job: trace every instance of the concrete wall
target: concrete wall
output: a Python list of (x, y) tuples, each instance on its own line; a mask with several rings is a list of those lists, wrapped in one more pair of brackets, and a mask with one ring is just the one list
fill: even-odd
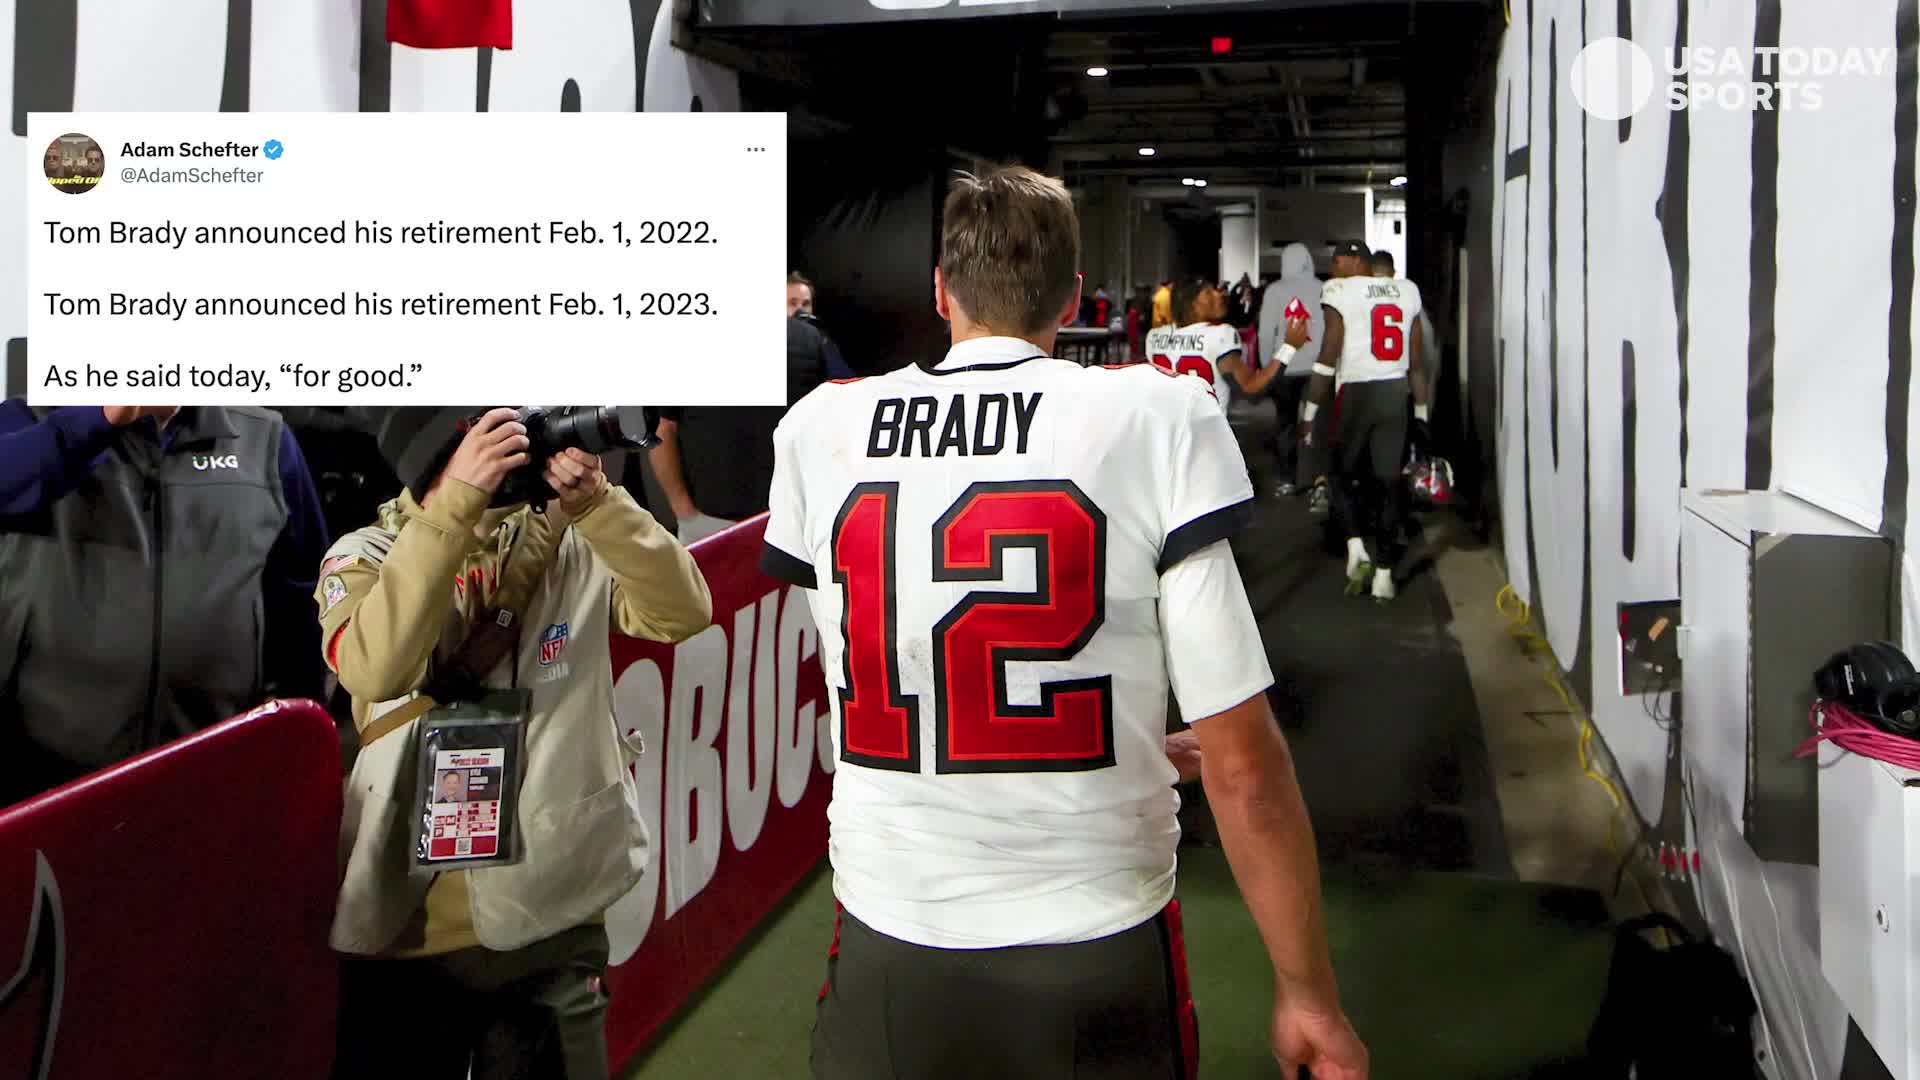
[(1124, 177), (1097, 177), (1074, 190), (1076, 205), (1080, 215), (1082, 236), (1082, 266), (1085, 277), (1084, 286), (1088, 294), (1104, 283), (1110, 296), (1125, 296), (1130, 276), (1127, 259), (1130, 207), (1130, 191)]
[(1262, 271), (1269, 273), (1278, 273), (1278, 250), (1288, 242), (1304, 242), (1314, 251), (1318, 270), (1326, 272), (1326, 247), (1330, 241), (1345, 237), (1363, 238), (1367, 235), (1368, 223), (1364, 193), (1321, 189), (1296, 188), (1267, 191), (1263, 199), (1262, 242)]

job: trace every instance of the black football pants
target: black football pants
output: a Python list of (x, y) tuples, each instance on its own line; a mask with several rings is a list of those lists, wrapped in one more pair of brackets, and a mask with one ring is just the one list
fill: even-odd
[(1335, 518), (1345, 537), (1363, 539), (1376, 567), (1393, 567), (1398, 560), (1403, 523), (1407, 515), (1407, 494), (1403, 474), (1407, 451), (1409, 383), (1404, 377), (1377, 381), (1348, 383), (1339, 390), (1334, 451), (1338, 475), (1332, 493)]
[(890, 938), (841, 910), (812, 1038), (811, 1073), (818, 1080), (1193, 1080), (1197, 1065), (1197, 1029), (1188, 987), (1178, 901), (1144, 923), (1108, 937), (1080, 943), (972, 950), (931, 948)]

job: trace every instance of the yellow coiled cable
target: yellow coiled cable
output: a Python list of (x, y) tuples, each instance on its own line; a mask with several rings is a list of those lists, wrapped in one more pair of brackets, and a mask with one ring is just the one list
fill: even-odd
[[(1605, 790), (1614, 806), (1607, 820), (1606, 847), (1617, 867), (1622, 858), (1616, 838), (1616, 821), (1627, 808), (1626, 800), (1612, 780), (1594, 767), (1591, 747), (1596, 731), (1589, 713), (1576, 705), (1572, 694), (1561, 678), (1548, 641), (1532, 629), (1530, 606), (1520, 598), (1511, 584), (1506, 584), (1495, 594), (1495, 609), (1510, 621), (1508, 633), (1519, 645), (1523, 654), (1530, 659), (1545, 659), (1541, 666), (1544, 680), (1562, 702), (1569, 714), (1580, 718), (1581, 726), (1578, 751), (1582, 773)], [(1647, 910), (1653, 910), (1653, 906), (1635, 875), (1628, 873)]]

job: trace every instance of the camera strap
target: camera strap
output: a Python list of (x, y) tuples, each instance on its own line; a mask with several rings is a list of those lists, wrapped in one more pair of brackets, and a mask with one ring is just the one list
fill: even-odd
[(517, 652), (524, 610), (555, 555), (566, 528), (546, 515), (528, 515), (505, 554), (498, 572), (498, 584), (491, 602), (435, 683), (464, 691), (477, 689), (500, 662)]
[(521, 528), (503, 556), (493, 600), (462, 643), (456, 654), (433, 676), (421, 694), (366, 726), (359, 735), (363, 747), (427, 714), (441, 703), (477, 696), (485, 678), (501, 661), (517, 652), (523, 611), (556, 553), (565, 529), (548, 519), (538, 526)]

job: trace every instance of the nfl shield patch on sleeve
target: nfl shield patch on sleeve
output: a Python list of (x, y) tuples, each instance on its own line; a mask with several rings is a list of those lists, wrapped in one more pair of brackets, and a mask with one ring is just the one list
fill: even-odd
[(557, 623), (548, 626), (540, 635), (540, 666), (549, 667), (558, 661), (569, 637), (569, 625), (565, 623)]
[(546, 627), (539, 636), (539, 668), (536, 679), (541, 682), (552, 682), (568, 677), (570, 667), (563, 659), (563, 651), (569, 639), (570, 628), (568, 623), (555, 623)]

